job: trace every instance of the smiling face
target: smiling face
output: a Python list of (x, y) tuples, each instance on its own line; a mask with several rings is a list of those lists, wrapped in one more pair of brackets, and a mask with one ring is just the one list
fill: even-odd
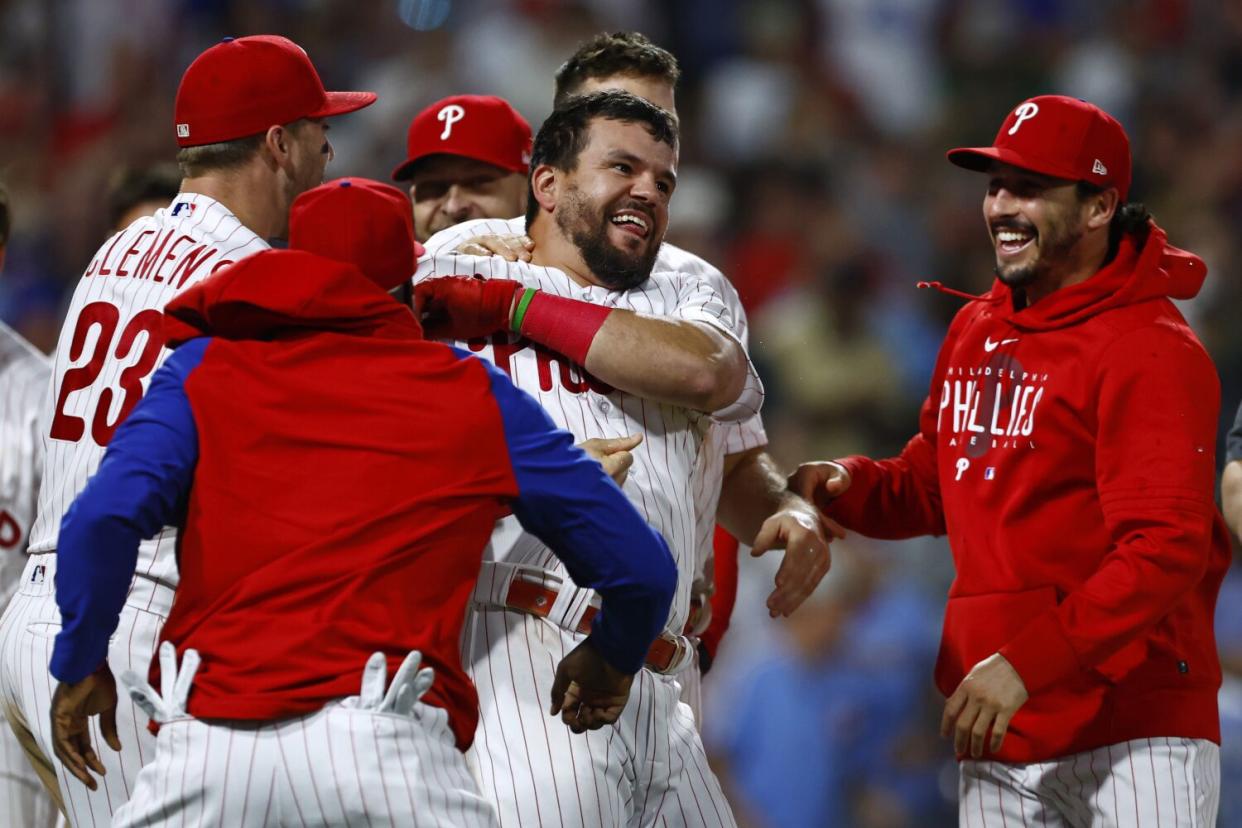
[(1044, 281), (1054, 280), (1057, 273), (1074, 267), (1080, 257), (1080, 244), (1090, 228), (1091, 200), (1080, 198), (1076, 183), (1036, 173), (1005, 164), (995, 163), (989, 171), (990, 179), (982, 209), (996, 253), (996, 272), (1000, 280), (1011, 287), (1022, 287)]
[(527, 182), (525, 174), (511, 172), (495, 165), (458, 155), (438, 154), (420, 160), (412, 175), (410, 191), (417, 238), (421, 243), (435, 233), (466, 220), (482, 218), (511, 218), (524, 212), (526, 205)]
[(616, 290), (625, 290), (642, 283), (649, 276), (667, 228), (669, 204), (676, 181), (676, 149), (653, 138), (644, 125), (600, 118), (591, 123), (589, 136), (573, 170), (557, 171), (556, 202), (552, 214), (559, 229), (576, 247), (598, 284)]

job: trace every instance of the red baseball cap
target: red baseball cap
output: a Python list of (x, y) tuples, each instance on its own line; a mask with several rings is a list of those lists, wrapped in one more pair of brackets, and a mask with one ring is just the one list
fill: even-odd
[(434, 154), (458, 155), (491, 164), (514, 173), (528, 174), (532, 142), (531, 125), (504, 99), (493, 96), (460, 95), (445, 98), (434, 103), (416, 115), (409, 128), (407, 140), (408, 158), (392, 172), (392, 178), (399, 181), (411, 178), (415, 162)]
[(325, 183), (298, 196), (292, 204), (290, 218), (289, 248), (307, 251), (333, 260), (355, 265), (370, 279), (386, 291), (412, 279), (417, 259), (425, 251), (415, 239), (411, 206), (407, 195), (390, 185), (364, 178), (342, 178)]
[(308, 56), (301, 47), (284, 37), (273, 35), (257, 35), (237, 38), (227, 38), (197, 56), (182, 76), (175, 102), (175, 127), (178, 146), (189, 147), (233, 140), (265, 132), (270, 126), (287, 124), (303, 118), (321, 118), (350, 112), (374, 103), (377, 94), (370, 92), (327, 92)]
[(991, 147), (955, 148), (946, 153), (949, 162), (968, 169), (984, 172), (994, 160), (1043, 174), (1075, 181), (1084, 181), (1104, 188), (1116, 187), (1122, 202), (1126, 201), (1131, 180), (1131, 157), (1128, 137), (1118, 121), (1095, 105), (1078, 99), (1057, 95), (1046, 95), (1032, 98), (1018, 105), (1003, 122)]

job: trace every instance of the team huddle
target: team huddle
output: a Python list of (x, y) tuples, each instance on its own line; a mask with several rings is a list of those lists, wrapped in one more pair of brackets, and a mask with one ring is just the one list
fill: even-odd
[(829, 572), (829, 541), (851, 531), (878, 538), (947, 533), (957, 565), (936, 675), (960, 766), (961, 824), (1212, 824), (1218, 803), (1220, 677), (1210, 618), (1230, 550), (1213, 498), (1218, 383), (1212, 363), (1170, 300), (1196, 294), (1207, 272), (1200, 259), (1175, 247), (1129, 194), (1130, 149), (1121, 125), (1092, 104), (1049, 94), (1023, 102), (1007, 116), (992, 146), (952, 150), (949, 161), (989, 176), (983, 211), (998, 260), (994, 289), (967, 302), (949, 329), (915, 436), (898, 458), (808, 462), (788, 476), (769, 455), (744, 308), (725, 275), (706, 261), (664, 242), (678, 177), (677, 60), (638, 33), (591, 39), (558, 70), (553, 112), (537, 131), (499, 97), (453, 95), (415, 115), (393, 185), (350, 176), (323, 182), (332, 153), (328, 121), (374, 103), (374, 93), (326, 91), (305, 50), (281, 36), (226, 38), (185, 69), (174, 106), (181, 188), (169, 204), (126, 225), (101, 246), (77, 284), (52, 364), (0, 325), (0, 576), (1, 777), (12, 825), (734, 826), (734, 816), (700, 739), (699, 686), (729, 619), (736, 543), (783, 555), (767, 605), (772, 618), (792, 614)]

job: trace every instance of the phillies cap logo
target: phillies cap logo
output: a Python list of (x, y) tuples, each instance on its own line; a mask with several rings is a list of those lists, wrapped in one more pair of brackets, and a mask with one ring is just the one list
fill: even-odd
[(465, 112), (464, 108), (456, 104), (449, 104), (439, 110), (437, 114), (437, 120), (444, 122), (445, 126), (440, 136), (440, 140), (446, 140), (450, 137), (453, 125), (464, 118)]
[(1008, 131), (1007, 135), (1014, 135), (1021, 126), (1024, 121), (1033, 118), (1039, 111), (1038, 105), (1029, 101), (1023, 103), (1017, 107), (1015, 111), (1016, 119), (1013, 125)]

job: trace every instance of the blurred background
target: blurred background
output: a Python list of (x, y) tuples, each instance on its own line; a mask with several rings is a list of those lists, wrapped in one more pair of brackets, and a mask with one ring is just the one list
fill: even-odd
[[(985, 181), (944, 161), (947, 147), (989, 143), (1006, 112), (1027, 96), (1056, 92), (1090, 99), (1121, 119), (1136, 151), (1133, 199), (1145, 202), (1174, 243), (1206, 258), (1210, 275), (1201, 295), (1181, 307), (1216, 361), (1223, 383), (1222, 439), (1242, 394), (1242, 282), (1242, 2), (1232, 0), (359, 0), (0, 0), (0, 175), (10, 191), (15, 226), (0, 284), (0, 316), (46, 351), (54, 346), (67, 293), (108, 230), (104, 186), (117, 167), (169, 160), (173, 157), (172, 102), (180, 74), (196, 54), (225, 35), (282, 33), (306, 47), (329, 88), (376, 90), (380, 103), (331, 125), (336, 157), (328, 174), (385, 177), (402, 158), (407, 121), (422, 107), (445, 94), (486, 93), (507, 97), (536, 127), (551, 107), (553, 72), (581, 41), (602, 29), (639, 29), (679, 57), (684, 75), (677, 94), (683, 125), (682, 165), (669, 239), (706, 257), (733, 278), (751, 318), (752, 352), (768, 387), (765, 420), (774, 454), (785, 464), (858, 452), (887, 457), (912, 434), (941, 337), (960, 301), (913, 285), (925, 278), (977, 293), (990, 285), (992, 256), (980, 212)], [(950, 746), (936, 738), (941, 702), (930, 681), (952, 561), (940, 540), (881, 545), (852, 538), (834, 546), (835, 568), (808, 605), (784, 622), (770, 622), (762, 606), (777, 561), (743, 559), (739, 607), (706, 683), (705, 741), (744, 825), (760, 828), (955, 825), (956, 772)], [(1242, 581), (1236, 566), (1221, 598), (1217, 630), (1225, 667), (1222, 825), (1242, 825)]]

